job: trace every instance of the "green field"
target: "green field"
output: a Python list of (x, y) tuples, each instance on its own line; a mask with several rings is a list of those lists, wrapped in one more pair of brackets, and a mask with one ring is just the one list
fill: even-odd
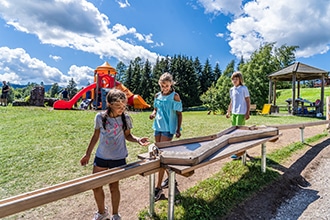
[[(96, 111), (62, 110), (53, 110), (52, 108), (34, 107), (0, 107), (1, 122), (0, 127), (0, 199), (2, 199), (19, 194), (59, 183), (86, 175), (91, 174), (91, 165), (86, 167), (81, 167), (79, 161), (85, 152), (91, 136), (93, 132), (93, 124)], [(230, 127), (230, 120), (226, 119), (224, 115), (209, 115), (204, 111), (193, 111), (191, 112), (183, 112), (182, 138), (197, 137), (216, 133)], [(253, 116), (247, 121), (247, 125), (259, 125), (292, 124), (304, 122), (310, 122), (322, 120), (318, 118), (289, 116)], [(133, 125), (132, 134), (139, 136), (144, 136), (149, 137), (150, 141), (153, 141), (153, 132), (151, 128), (152, 122), (148, 117), (151, 112), (129, 112), (133, 120)], [(142, 147), (134, 143), (128, 142), (129, 155), (128, 162), (132, 162), (137, 160), (137, 155), (147, 151), (147, 147)]]
[[(321, 89), (322, 88), (301, 88), (300, 91), (300, 98), (308, 100), (312, 102), (314, 102), (318, 99), (320, 99)], [(285, 102), (286, 99), (291, 98), (292, 100), (292, 90), (290, 89), (285, 89), (283, 90), (277, 90), (278, 97), (276, 103), (278, 105), (284, 105), (288, 104)], [(325, 97), (330, 96), (330, 87), (325, 87), (324, 90)], [(297, 92), (296, 90), (296, 94), (297, 96)]]
[[(80, 111), (76, 110), (66, 111), (60, 111), (49, 108), (31, 107), (9, 107), (0, 107), (0, 113), (2, 120), (0, 127), (1, 138), (0, 145), (0, 165), (1, 169), (0, 188), (0, 198), (3, 198), (28, 191), (51, 185), (89, 174), (91, 169), (84, 169), (80, 166), (79, 161), (86, 149), (93, 131), (93, 127), (95, 111)], [(230, 120), (221, 115), (207, 115), (206, 112), (183, 112), (182, 138), (197, 137), (215, 133), (230, 127)], [(303, 122), (317, 121), (317, 118), (306, 118), (291, 116), (251, 116), (251, 119), (247, 121), (247, 125), (255, 125), (288, 124)], [(138, 136), (146, 136), (153, 142), (152, 121), (148, 119), (150, 112), (132, 112), (133, 126), (132, 133)], [(139, 153), (146, 152), (147, 148), (128, 142), (129, 154), (128, 161), (132, 162), (136, 160)]]

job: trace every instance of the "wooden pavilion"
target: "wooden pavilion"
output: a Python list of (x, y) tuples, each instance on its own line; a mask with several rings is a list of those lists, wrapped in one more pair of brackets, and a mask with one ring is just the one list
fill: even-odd
[[(276, 82), (281, 81), (292, 81), (292, 93), (291, 104), (288, 100), (288, 107), (289, 113), (294, 114), (299, 114), (298, 109), (299, 105), (302, 105), (302, 110), (304, 107), (304, 100), (300, 98), (300, 82), (306, 80), (312, 80), (319, 79), (321, 82), (321, 86), (320, 103), (316, 105), (313, 103), (308, 103), (312, 106), (315, 106), (316, 110), (316, 113), (323, 113), (324, 99), (324, 82), (327, 77), (328, 79), (328, 72), (324, 70), (313, 67), (299, 62), (296, 62), (280, 70), (270, 74), (268, 77), (269, 79), (269, 102), (274, 106), (276, 106)], [(289, 109), (292, 108), (292, 111)]]

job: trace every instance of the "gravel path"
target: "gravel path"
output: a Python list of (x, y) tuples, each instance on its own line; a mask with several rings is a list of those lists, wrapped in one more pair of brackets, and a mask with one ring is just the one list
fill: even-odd
[(247, 219), (251, 220), (260, 219), (283, 220), (330, 220), (330, 139), (328, 137), (316, 143), (311, 145), (305, 150), (296, 154), (285, 164), (278, 166), (276, 169), (283, 173), (280, 179), (276, 181), (237, 206), (225, 219), (231, 220), (236, 219)]
[(319, 219), (317, 220), (326, 219), (330, 219), (330, 152), (330, 148), (327, 147), (319, 154), (307, 168), (303, 175), (307, 179), (308, 186), (302, 188), (290, 199), (281, 204), (277, 211), (276, 217), (272, 218), (273, 220), (294, 219), (308, 220), (313, 219)]

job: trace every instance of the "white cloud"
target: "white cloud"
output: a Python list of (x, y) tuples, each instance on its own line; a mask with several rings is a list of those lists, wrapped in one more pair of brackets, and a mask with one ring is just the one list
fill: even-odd
[(49, 59), (50, 58), (56, 61), (57, 62), (60, 60), (62, 60), (62, 57), (54, 55), (49, 55)]
[(223, 38), (224, 36), (224, 34), (222, 33), (217, 33), (216, 36), (220, 38)]
[(63, 74), (61, 71), (56, 68), (48, 66), (47, 64), (40, 60), (31, 57), (27, 54), (25, 50), (21, 48), (11, 49), (7, 47), (0, 47), (0, 68), (2, 71), (0, 74), (0, 78), (11, 83), (18, 84), (27, 84), (28, 82), (50, 84), (57, 83), (62, 86), (67, 85), (70, 79), (73, 78), (75, 82), (79, 85), (85, 86), (88, 82), (93, 82), (94, 70), (88, 67), (84, 66), (83, 67), (71, 66), (71, 67), (67, 75)]
[[(145, 35), (137, 32), (134, 27), (128, 28), (120, 24), (116, 24), (110, 27), (110, 22), (107, 16), (103, 14), (91, 3), (84, 0), (60, 0), (38, 1), (4, 0), (0, 0), (0, 14), (8, 24), (23, 32), (36, 35), (43, 44), (49, 44), (62, 47), (67, 47), (98, 55), (101, 57), (112, 57), (127, 63), (138, 56), (151, 62), (155, 62), (159, 55), (148, 50), (141, 46), (122, 41), (121, 37), (128, 37), (126, 36), (136, 37), (146, 43), (152, 43), (152, 34)], [(127, 0), (123, 4), (129, 5)]]
[(217, 14), (221, 13), (226, 15), (229, 14), (240, 14), (241, 10), (241, 8), (242, 0), (198, 0), (201, 5), (205, 8), (205, 13), (210, 13)]
[(85, 86), (93, 82), (94, 82), (94, 69), (91, 68), (87, 66), (83, 66), (79, 67), (75, 65), (72, 65), (69, 70), (68, 74), (70, 78), (73, 78), (76, 83), (81, 86)]
[(229, 0), (198, 0), (205, 9), (205, 13), (220, 14), (233, 14), (233, 21), (226, 26), (230, 33), (229, 44), (231, 48), (230, 52), (239, 58), (243, 56), (247, 58), (264, 43), (277, 42), (276, 46), (279, 47), (285, 44), (289, 46), (299, 46), (296, 52), (296, 57), (309, 57), (313, 55), (326, 53), (329, 49), (330, 39), (330, 24), (330, 1), (326, 0), (321, 0), (317, 1), (313, 0), (293, 0), (289, 1), (281, 0), (260, 0), (250, 1), (241, 6), (242, 0), (237, 0), (233, 1)]
[(117, 0), (115, 1), (119, 4), (120, 8), (125, 8), (130, 6), (129, 2), (128, 1), (128, 0), (123, 1), (121, 0)]
[(289, 46), (299, 46), (296, 54), (297, 58), (302, 57), (308, 57), (317, 54), (325, 53), (329, 50), (330, 36), (329, 27), (330, 29), (330, 2), (327, 0), (321, 0), (317, 1), (311, 0), (305, 0), (303, 4), (298, 0), (291, 0), (289, 4), (283, 0), (260, 0), (246, 3), (243, 9), (244, 13), (227, 26), (231, 33), (231, 40), (228, 42), (231, 47), (231, 53), (238, 57), (242, 56), (247, 57), (261, 45), (267, 42), (276, 42), (278, 47), (285, 44)]

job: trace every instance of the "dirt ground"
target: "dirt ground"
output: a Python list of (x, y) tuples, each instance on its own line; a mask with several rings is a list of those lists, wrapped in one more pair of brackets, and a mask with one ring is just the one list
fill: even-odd
[[(287, 163), (282, 165), (279, 169), (283, 174), (281, 179), (271, 186), (269, 186), (262, 190), (245, 202), (239, 205), (226, 219), (270, 219), (275, 216), (275, 211), (281, 203), (287, 199), (292, 197), (299, 187), (308, 185), (308, 179), (313, 171), (318, 165), (318, 158), (323, 155), (322, 151), (326, 151), (326, 155), (330, 156), (330, 151), (327, 147), (330, 143), (330, 139), (324, 139), (312, 145), (305, 151), (300, 152), (293, 156)], [(88, 191), (77, 195), (30, 210), (22, 212), (17, 215), (5, 218), (6, 219), (61, 219), (66, 220), (81, 219), (92, 219), (93, 214), (96, 210), (96, 206), (94, 202), (92, 191)], [(148, 188), (149, 190), (149, 178), (137, 175), (120, 181), (121, 195), (120, 212), (123, 220), (133, 220), (138, 219), (137, 215), (140, 210), (146, 208), (149, 203)], [(195, 174), (187, 178), (179, 175), (176, 176), (178, 183), (178, 190), (183, 191), (197, 184), (198, 182), (208, 178), (219, 171), (221, 166), (230, 160), (229, 158), (195, 170)], [(301, 141), (301, 130), (297, 128), (295, 129), (279, 131), (282, 135), (279, 140), (273, 143), (267, 143), (267, 153), (291, 143)], [(308, 127), (304, 131), (304, 139), (314, 136), (321, 133), (325, 130), (325, 125)], [(248, 151), (250, 156), (260, 156), (261, 151), (259, 146)], [(109, 191), (105, 186), (106, 198), (106, 205), (111, 207)], [(164, 190), (165, 196), (167, 198), (167, 190)]]

